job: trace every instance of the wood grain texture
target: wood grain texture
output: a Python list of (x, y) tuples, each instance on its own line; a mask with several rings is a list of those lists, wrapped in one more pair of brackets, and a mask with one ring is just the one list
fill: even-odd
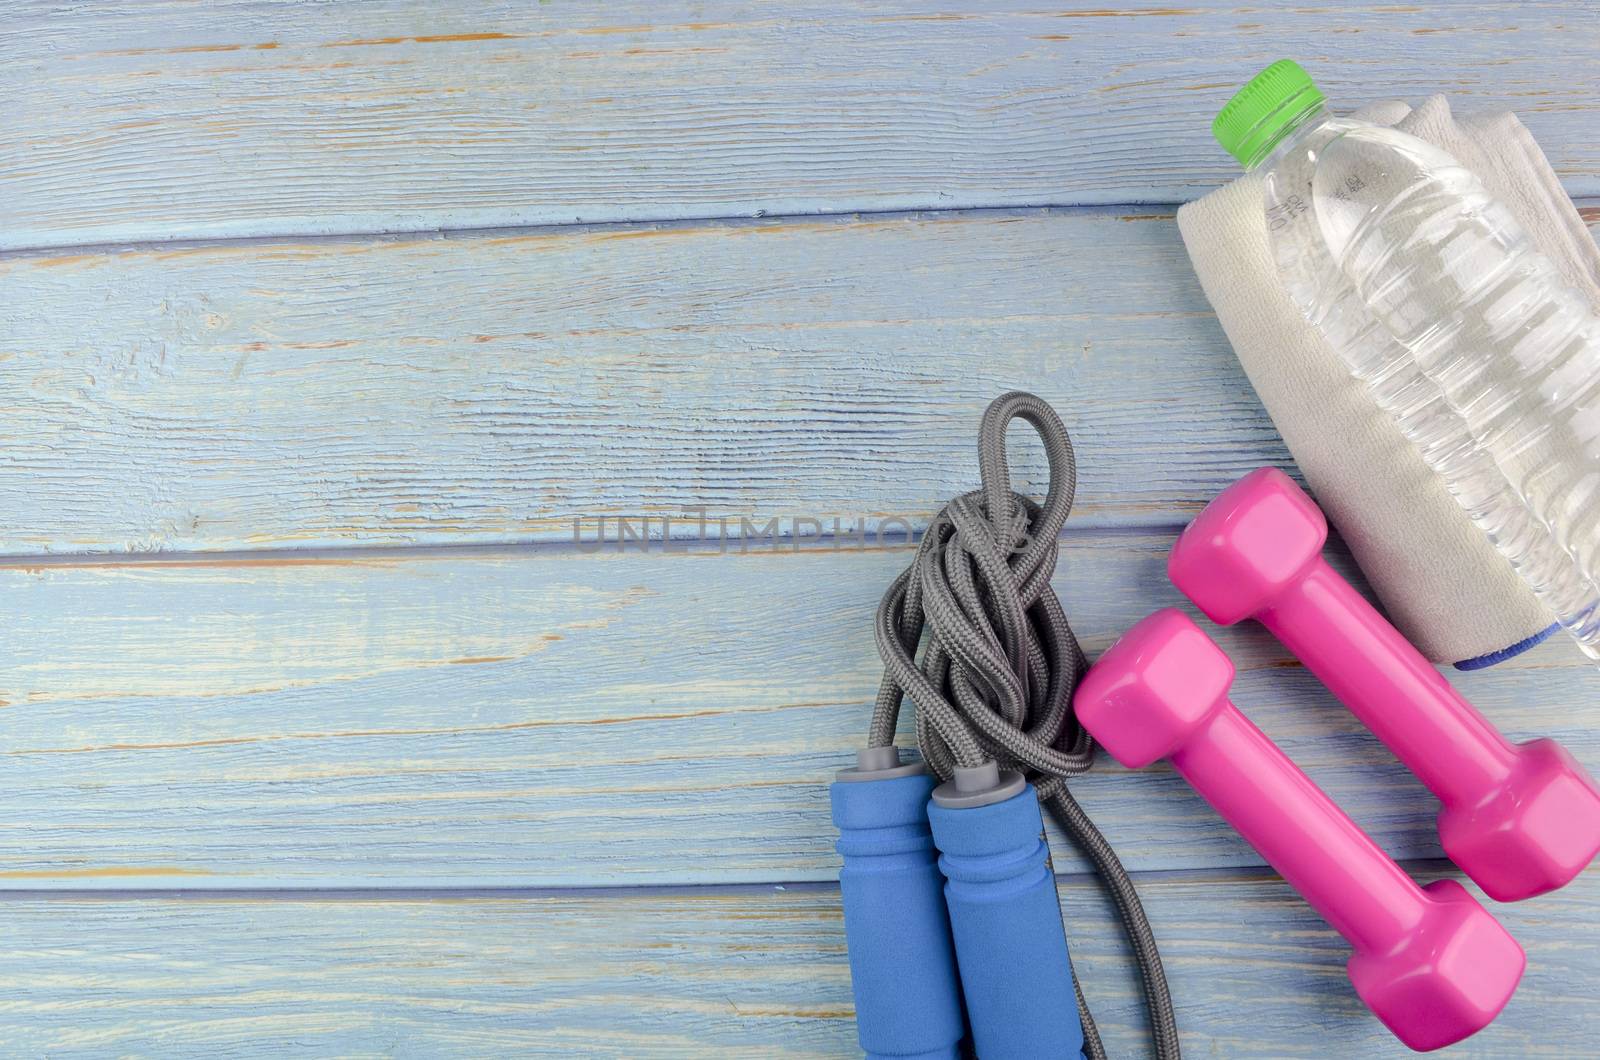
[[(1171, 219), (1076, 211), (532, 233), (511, 236), (242, 245), (16, 259), (0, 263), (0, 403), (15, 413), (0, 419), (0, 552), (125, 551), (560, 540), (594, 536), (599, 518), (670, 520), (674, 537), (716, 536), (718, 517), (807, 535), (899, 515), (921, 525), (954, 493), (975, 486), (977, 418), (994, 395), (1021, 385), (1057, 403), (1074, 434), (1082, 467), (1077, 518), (1100, 524), (1170, 524), (1249, 468), (1288, 459), (1199, 290)], [(1019, 482), (1043, 484), (1039, 446), (1019, 427)]]
[[(14, 1055), (155, 1057), (448, 1056), (570, 1055), (618, 1057), (858, 1056), (837, 890), (827, 888), (488, 897), (117, 899), (6, 899), (0, 961), (8, 976), (0, 1035)], [(1358, 1002), (1343, 972), (1348, 949), (1286, 886), (1273, 878), (1210, 876), (1199, 879), (1146, 878), (1139, 882), (1177, 1002), (1185, 1055), (1200, 1058), (1358, 1056), (1371, 1059), (1411, 1056)], [(1483, 1058), (1588, 1056), (1594, 1003), (1585, 987), (1593, 948), (1600, 943), (1600, 877), (1592, 873), (1561, 893), (1494, 911), (1529, 950), (1529, 970), (1516, 997), (1495, 1024), (1448, 1055)], [(1094, 883), (1080, 877), (1060, 881), (1074, 959), (1109, 1052), (1115, 1058), (1145, 1055), (1142, 1009), (1109, 906)]]
[[(869, 628), (878, 597), (912, 552), (825, 547), (738, 553), (539, 550), (238, 561), (8, 567), (0, 571), (8, 665), (0, 672), (7, 797), (0, 801), (0, 888), (565, 885), (823, 880), (837, 874), (825, 785), (861, 744), (880, 672)], [(1431, 797), (1259, 627), (1218, 632), (1240, 669), (1236, 699), (1397, 856), (1438, 856)], [(1260, 864), (1258, 856), (1164, 765), (1135, 777), (1107, 760), (1074, 787), (1131, 867), (1161, 869)], [(1072, 532), (1056, 580), (1085, 648), (1095, 654), (1149, 609), (1179, 601), (1163, 575), (1169, 533)], [(1592, 710), (1600, 674), (1565, 641), (1489, 671), (1451, 678), (1513, 736), (1555, 735), (1586, 762), (1600, 764), (1600, 728)], [(1062, 846), (1063, 870), (1086, 867)]]
[(1589, 2), (1256, 6), (1200, 0), (1182, 6), (831, 0), (772, 6), (750, 0), (638, 0), (600, 4), (267, 3), (66, 5), (35, 0), (7, 5), (0, 22), (0, 107), (7, 133), (0, 157), (0, 246), (21, 247), (183, 238), (384, 231), (737, 215), (1188, 200), (1237, 172), (1208, 134), (1211, 118), (1233, 89), (1270, 58), (1299, 57), (1340, 107), (1446, 91), (1466, 108), (1514, 107), (1527, 121), (1573, 194), (1600, 194), (1600, 150), (1593, 135), (1600, 54)]

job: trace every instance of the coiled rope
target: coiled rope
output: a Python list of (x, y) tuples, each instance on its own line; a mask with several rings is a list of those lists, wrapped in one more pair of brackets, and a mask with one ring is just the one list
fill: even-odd
[[(944, 782), (956, 769), (990, 762), (1024, 773), (1067, 834), (1095, 866), (1118, 911), (1140, 971), (1157, 1060), (1175, 1060), (1180, 1056), (1175, 1017), (1156, 942), (1136, 891), (1115, 852), (1070, 793), (1065, 780), (1089, 769), (1095, 745), (1071, 713), (1072, 693), (1088, 665), (1050, 583), (1057, 557), (1058, 536), (1075, 499), (1076, 463), (1070, 437), (1052, 406), (1032, 394), (1011, 391), (990, 403), (978, 431), (981, 488), (950, 500), (924, 535), (911, 565), (889, 586), (876, 615), (876, 641), (886, 669), (876, 700), (868, 744), (873, 747), (892, 745), (903, 698), (914, 702), (917, 741), (928, 767)], [(1013, 418), (1030, 423), (1045, 444), (1050, 484), (1043, 505), (1012, 490), (1005, 435)], [(1104, 1060), (1104, 1050), (1074, 972), (1074, 989), (1090, 1060)]]

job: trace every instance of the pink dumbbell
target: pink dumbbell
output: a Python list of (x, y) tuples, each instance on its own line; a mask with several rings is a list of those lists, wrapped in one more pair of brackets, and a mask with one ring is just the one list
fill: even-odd
[(1219, 648), (1184, 614), (1169, 608), (1149, 616), (1124, 635), (1089, 671), (1074, 698), (1079, 721), (1123, 764), (1136, 769), (1164, 757), (1355, 948), (1346, 968), (1359, 996), (1402, 1042), (1419, 1052), (1442, 1047), (1472, 1035), (1492, 1021), (1514, 993), (1526, 963), (1519, 943), (1459, 884), (1445, 879), (1420, 889), (1335, 803), (1227, 699), (1235, 668)]
[(1168, 573), (1174, 584), (1214, 621), (1226, 625), (1254, 616), (1294, 653), (1442, 802), (1437, 826), (1445, 853), (1490, 896), (1501, 901), (1519, 900), (1559, 888), (1583, 871), (1600, 849), (1600, 787), (1566, 750), (1550, 739), (1512, 745), (1407, 641), (1320, 556), (1328, 525), (1316, 504), (1283, 472), (1267, 467), (1250, 473), (1216, 497), (1182, 533), (1169, 556)]

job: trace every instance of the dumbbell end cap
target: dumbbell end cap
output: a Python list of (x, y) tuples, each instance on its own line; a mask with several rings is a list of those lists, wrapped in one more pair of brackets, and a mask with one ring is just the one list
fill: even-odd
[(1498, 901), (1517, 901), (1558, 889), (1579, 875), (1600, 852), (1600, 790), (1591, 776), (1561, 745), (1547, 738), (1520, 745), (1516, 770), (1492, 798), (1474, 807), (1448, 806), (1439, 816), (1439, 832), (1446, 854), (1492, 898)]
[(1167, 756), (1184, 744), (1226, 701), (1235, 668), (1220, 648), (1188, 617), (1174, 608), (1160, 610), (1137, 623), (1106, 651), (1086, 675), (1073, 699), (1077, 718), (1114, 758), (1129, 768), (1140, 768)]
[(1357, 953), (1348, 963), (1349, 975), (1361, 999), (1407, 1047), (1420, 1052), (1442, 1048), (1462, 1040), (1487, 1026), (1510, 1000), (1525, 970), (1526, 956), (1519, 944), (1483, 906), (1454, 880), (1440, 880), (1425, 888), (1432, 898), (1425, 921), (1413, 930), (1403, 946), (1382, 954)]
[(1327, 537), (1327, 523), (1316, 503), (1287, 475), (1277, 468), (1262, 467), (1246, 475), (1216, 496), (1182, 532), (1168, 556), (1168, 575), (1173, 584), (1212, 620), (1227, 626), (1256, 614), (1288, 587), (1303, 578), (1309, 566), (1318, 560)]

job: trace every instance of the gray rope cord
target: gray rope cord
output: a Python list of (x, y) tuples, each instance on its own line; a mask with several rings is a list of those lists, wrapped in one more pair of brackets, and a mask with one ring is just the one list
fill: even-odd
[[(1010, 391), (989, 404), (978, 431), (981, 488), (950, 500), (924, 535), (912, 563), (889, 587), (877, 612), (874, 634), (886, 669), (876, 699), (868, 743), (875, 748), (893, 744), (903, 699), (914, 702), (917, 742), (929, 767), (941, 780), (949, 780), (956, 769), (991, 762), (1024, 773), (1067, 834), (1094, 865), (1117, 910), (1139, 968), (1158, 1060), (1175, 1060), (1180, 1056), (1175, 1016), (1155, 939), (1134, 887), (1115, 852), (1069, 792), (1066, 780), (1089, 769), (1095, 745), (1071, 713), (1071, 695), (1088, 665), (1050, 583), (1057, 557), (1058, 537), (1075, 498), (1076, 463), (1070, 437), (1053, 409), (1035, 395)], [(1042, 505), (1012, 490), (1005, 435), (1013, 418), (1028, 422), (1043, 440), (1049, 468), (1049, 485)], [(1090, 1060), (1103, 1060), (1105, 1053), (1074, 972), (1074, 989)]]

